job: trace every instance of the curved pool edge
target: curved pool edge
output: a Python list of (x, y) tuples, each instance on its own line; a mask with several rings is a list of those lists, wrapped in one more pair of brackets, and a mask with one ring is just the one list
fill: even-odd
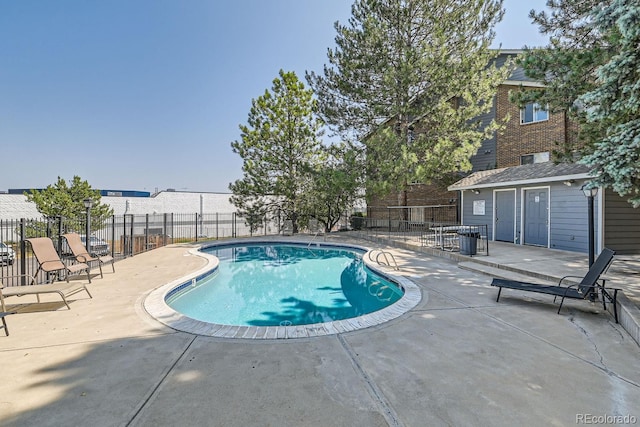
[[(189, 286), (193, 281), (218, 269), (219, 260), (215, 256), (202, 252), (201, 249), (216, 246), (222, 246), (241, 243), (260, 244), (272, 244), (276, 243), (289, 244), (308, 244), (308, 241), (277, 240), (261, 241), (257, 240), (241, 241), (235, 240), (217, 244), (209, 244), (188, 250), (191, 255), (204, 257), (208, 264), (194, 272), (152, 290), (143, 301), (143, 308), (154, 319), (171, 328), (179, 331), (197, 335), (222, 338), (267, 340), (280, 339), (305, 338), (339, 334), (363, 329), (383, 324), (399, 317), (411, 310), (422, 300), (422, 294), (419, 287), (409, 279), (382, 269), (363, 255), (363, 260), (367, 267), (379, 274), (390, 279), (402, 287), (404, 294), (396, 303), (377, 311), (357, 317), (329, 322), (292, 326), (244, 326), (216, 324), (192, 319), (174, 310), (166, 304), (165, 297), (179, 287)], [(356, 245), (327, 242), (313, 242), (312, 245), (358, 249), (369, 251), (368, 248)]]

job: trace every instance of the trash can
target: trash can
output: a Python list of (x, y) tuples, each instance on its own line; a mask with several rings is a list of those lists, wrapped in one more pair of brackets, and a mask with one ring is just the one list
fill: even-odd
[(479, 232), (472, 229), (458, 230), (459, 240), (460, 254), (465, 255), (476, 255), (477, 251), (477, 240), (481, 234)]

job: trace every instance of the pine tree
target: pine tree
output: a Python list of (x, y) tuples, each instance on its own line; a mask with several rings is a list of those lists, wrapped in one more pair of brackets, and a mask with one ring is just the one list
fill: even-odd
[(60, 216), (72, 221), (84, 220), (86, 213), (86, 209), (84, 205), (84, 199), (91, 198), (93, 202), (91, 210), (92, 228), (97, 229), (105, 218), (113, 215), (113, 210), (107, 205), (100, 204), (101, 195), (99, 190), (94, 190), (87, 181), (78, 176), (74, 176), (69, 185), (63, 178), (59, 177), (56, 183), (48, 186), (42, 190), (32, 190), (25, 194), (27, 201), (35, 203), (37, 209), (44, 217), (55, 217)]
[(596, 141), (591, 153), (582, 159), (582, 162), (592, 167), (597, 177), (594, 181), (600, 185), (611, 187), (622, 196), (627, 198), (636, 207), (640, 206), (640, 8), (640, 4), (635, 0), (613, 0), (610, 5), (599, 8), (592, 12), (595, 25), (605, 36), (611, 46), (615, 46), (615, 52), (608, 61), (596, 70), (595, 88), (579, 97), (579, 101), (584, 105), (586, 123), (597, 126), (605, 131), (602, 138)]
[(508, 75), (508, 67), (499, 69), (491, 64), (497, 53), (489, 48), (494, 36), (492, 28), (503, 16), (502, 1), (480, 0), (357, 0), (352, 8), (352, 15), (347, 26), (336, 23), (336, 47), (328, 51), (329, 65), (325, 66), (322, 75), (307, 72), (307, 79), (318, 96), (321, 115), (331, 128), (346, 140), (363, 142), (365, 148), (368, 192), (383, 194), (395, 189), (406, 190), (408, 183), (416, 181), (427, 182), (453, 172), (470, 170), (470, 158), (477, 150), (481, 142), (497, 129), (495, 122), (483, 128), (477, 117), (490, 109), (497, 87)]
[(539, 26), (542, 33), (550, 36), (549, 46), (528, 50), (521, 61), (527, 75), (543, 83), (545, 87), (538, 91), (520, 92), (513, 97), (519, 104), (534, 101), (547, 106), (553, 112), (564, 111), (577, 125), (577, 138), (570, 138), (556, 150), (556, 159), (582, 157), (581, 162), (593, 167), (594, 183), (612, 188), (635, 206), (640, 206), (640, 58), (638, 54), (640, 23), (640, 6), (636, 0), (550, 0), (547, 5), (551, 12), (531, 12), (530, 16)]
[[(99, 190), (94, 190), (87, 181), (75, 175), (69, 183), (59, 176), (56, 183), (48, 186), (42, 190), (32, 190), (25, 193), (28, 202), (34, 202), (37, 210), (45, 217), (63, 219), (64, 227), (63, 232), (72, 231), (83, 232), (81, 225), (86, 219), (86, 209), (83, 201), (88, 198), (92, 198), (91, 217), (91, 230), (99, 230), (104, 227), (105, 220), (113, 214), (113, 209), (101, 203), (101, 195)], [(42, 223), (33, 223), (27, 227), (26, 234), (31, 237), (47, 234), (46, 226)]]
[(595, 70), (609, 59), (611, 52), (609, 43), (593, 22), (592, 11), (598, 7), (600, 0), (550, 0), (547, 4), (549, 11), (530, 11), (530, 17), (539, 27), (541, 33), (549, 36), (549, 44), (542, 48), (527, 49), (518, 62), (524, 69), (527, 76), (542, 84), (543, 88), (539, 90), (523, 90), (512, 94), (512, 101), (523, 105), (529, 102), (534, 102), (547, 107), (551, 113), (566, 113), (569, 120), (581, 125), (575, 130), (569, 130), (572, 134), (563, 141), (555, 141), (558, 145), (554, 153), (555, 160), (573, 160), (576, 152), (588, 150), (591, 142), (602, 136), (602, 129), (596, 124), (587, 123), (585, 119), (585, 109), (578, 99), (581, 95), (594, 89), (595, 85)]
[(308, 175), (322, 150), (319, 138), (322, 123), (315, 116), (316, 103), (313, 99), (313, 92), (305, 88), (294, 72), (285, 72), (281, 70), (278, 78), (274, 79), (272, 88), (253, 101), (246, 125), (240, 125), (241, 140), (231, 142), (232, 150), (243, 158), (243, 178), (232, 183), (229, 187), (233, 193), (231, 200), (241, 213), (250, 219), (255, 226), (256, 218), (262, 218), (266, 215), (278, 216), (282, 215), (293, 222), (295, 232), (297, 232), (299, 218), (303, 213), (304, 205), (301, 197), (309, 187)]

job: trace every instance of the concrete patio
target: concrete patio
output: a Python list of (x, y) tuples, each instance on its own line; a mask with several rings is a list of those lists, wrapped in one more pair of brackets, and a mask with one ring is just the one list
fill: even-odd
[[(158, 249), (116, 263), (116, 273), (109, 272), (89, 285), (94, 299), (80, 297), (72, 302), (70, 311), (52, 298), (45, 304), (33, 304), (31, 297), (7, 299), (8, 308), (20, 312), (7, 318), (11, 335), (0, 339), (0, 362), (4, 372), (0, 384), (0, 424), (7, 426), (272, 426), (454, 426), (574, 425), (596, 420), (637, 420), (640, 415), (640, 348), (628, 332), (597, 304), (569, 300), (559, 316), (550, 296), (505, 291), (497, 304), (489, 275), (458, 267), (459, 260), (387, 246), (399, 262), (402, 274), (415, 282), (422, 290), (422, 301), (406, 315), (378, 326), (338, 335), (274, 341), (203, 337), (170, 329), (149, 316), (142, 307), (145, 296), (154, 289), (205, 266), (206, 259), (188, 253), (192, 246), (178, 245)], [(382, 244), (358, 240), (346, 235), (332, 235), (327, 239), (377, 247)], [(555, 254), (551, 252), (541, 273), (551, 271)], [(509, 256), (519, 257), (512, 249)]]

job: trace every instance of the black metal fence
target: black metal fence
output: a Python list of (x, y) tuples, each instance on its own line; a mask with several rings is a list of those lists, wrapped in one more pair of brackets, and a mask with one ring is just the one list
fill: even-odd
[(415, 206), (373, 207), (367, 208), (367, 217), (351, 217), (351, 229), (357, 230), (364, 237), (375, 237), (398, 241), (411, 242), (417, 246), (435, 248), (447, 251), (458, 251), (464, 255), (489, 254), (487, 225), (476, 225), (472, 226), (460, 224), (457, 204), (447, 204), (424, 206)]
[(455, 198), (452, 202), (448, 204), (439, 204), (419, 206), (406, 206), (368, 207), (367, 210), (368, 226), (371, 228), (393, 228), (404, 227), (411, 224), (436, 223), (459, 223), (459, 211)]
[[(91, 251), (102, 255), (109, 254), (118, 260), (169, 244), (194, 242), (257, 235), (279, 234), (281, 230), (281, 221), (264, 221), (253, 234), (244, 218), (236, 213), (184, 214), (169, 213), (171, 214), (114, 215), (103, 220), (90, 219), (89, 242)], [(87, 230), (86, 220), (71, 220), (61, 217), (33, 219), (0, 220), (0, 279), (5, 286), (20, 285), (24, 280), (14, 277), (25, 274), (33, 275), (37, 270), (37, 263), (26, 240), (32, 237), (50, 237), (64, 262), (73, 263), (72, 257), (62, 237), (63, 234), (73, 232), (80, 234), (84, 241)], [(38, 281), (45, 281), (41, 276)]]

